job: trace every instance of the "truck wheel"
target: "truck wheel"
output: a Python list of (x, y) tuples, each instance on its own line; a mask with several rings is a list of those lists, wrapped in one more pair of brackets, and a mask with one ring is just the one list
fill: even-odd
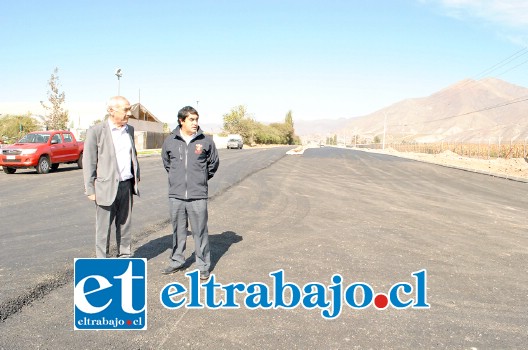
[(16, 172), (16, 168), (6, 167), (4, 165), (3, 170), (6, 174), (14, 174)]
[(59, 167), (59, 164), (61, 163), (55, 163), (51, 164), (51, 169), (52, 171), (56, 171)]
[(83, 153), (80, 153), (77, 163), (79, 169), (82, 169), (83, 167)]
[(38, 164), (36, 168), (38, 174), (45, 174), (49, 173), (50, 169), (50, 162), (47, 156), (41, 156), (38, 162)]

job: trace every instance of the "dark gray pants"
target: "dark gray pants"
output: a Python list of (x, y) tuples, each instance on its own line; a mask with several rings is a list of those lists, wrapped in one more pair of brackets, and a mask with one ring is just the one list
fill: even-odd
[(111, 206), (101, 206), (96, 204), (96, 258), (103, 258), (109, 257), (110, 236), (112, 229), (112, 225), (115, 224), (115, 228), (117, 252), (117, 256), (128, 257), (131, 255), (131, 215), (133, 203), (132, 181), (122, 181), (119, 185), (116, 197)]
[(171, 266), (178, 267), (185, 263), (185, 258), (184, 253), (186, 248), (187, 232), (187, 221), (189, 219), (195, 245), (195, 255), (196, 267), (201, 271), (209, 271), (211, 263), (207, 222), (208, 218), (207, 199), (187, 200), (182, 200), (174, 198), (169, 198), (169, 203), (170, 213), (173, 230), (173, 242), (171, 256)]

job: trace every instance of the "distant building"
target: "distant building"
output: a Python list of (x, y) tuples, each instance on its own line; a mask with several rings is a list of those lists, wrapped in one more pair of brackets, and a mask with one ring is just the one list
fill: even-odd
[(131, 105), (131, 111), (132, 115), (127, 122), (135, 128), (135, 142), (137, 150), (161, 148), (164, 140), (168, 133), (164, 132), (164, 123), (158, 119), (140, 103)]
[(140, 103), (136, 103), (131, 106), (131, 110), (132, 116), (129, 120), (128, 123), (134, 127), (135, 131), (140, 131), (164, 133), (164, 123), (158, 119)]
[[(135, 128), (135, 143), (137, 150), (152, 149), (161, 148), (164, 140), (168, 133), (164, 131), (164, 123), (162, 122), (155, 116), (144, 106), (138, 103), (131, 105), (131, 116), (127, 122)], [(73, 131), (77, 139), (84, 140), (86, 133), (86, 129), (74, 129)]]

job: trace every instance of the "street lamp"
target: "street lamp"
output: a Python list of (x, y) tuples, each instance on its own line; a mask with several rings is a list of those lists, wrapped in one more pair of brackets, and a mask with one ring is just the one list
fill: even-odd
[(116, 77), (117, 75), (118, 81), (118, 94), (116, 95), (120, 96), (120, 79), (122, 76), (122, 70), (119, 68), (118, 68), (115, 73)]

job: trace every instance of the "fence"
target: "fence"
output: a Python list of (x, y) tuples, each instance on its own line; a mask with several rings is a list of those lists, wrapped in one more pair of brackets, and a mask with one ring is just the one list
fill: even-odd
[[(483, 159), (502, 158), (506, 159), (515, 158), (526, 158), (528, 148), (528, 144), (525, 140), (524, 142), (513, 142), (497, 144), (488, 143), (486, 144), (479, 144), (448, 142), (434, 143), (417, 143), (395, 144), (386, 144), (385, 148), (392, 148), (400, 152), (410, 152), (434, 154), (438, 154), (447, 151), (451, 151), (457, 154), (465, 157)], [(381, 149), (383, 144), (370, 144), (366, 145), (357, 145), (357, 147), (366, 148)]]
[(152, 149), (156, 149), (161, 148), (165, 139), (170, 133), (162, 133), (146, 131), (135, 132), (135, 142), (137, 150)]

